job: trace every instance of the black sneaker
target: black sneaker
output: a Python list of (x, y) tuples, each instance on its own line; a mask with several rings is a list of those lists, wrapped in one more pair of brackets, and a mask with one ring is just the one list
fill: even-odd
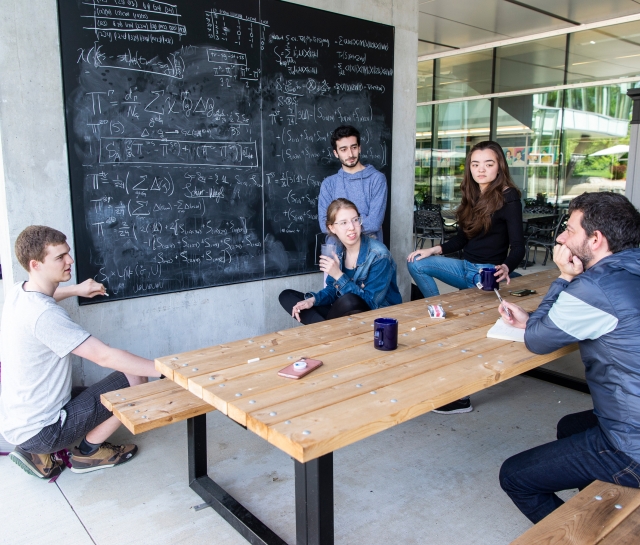
[(58, 459), (55, 455), (47, 454), (31, 454), (17, 446), (14, 451), (9, 454), (9, 458), (26, 472), (31, 475), (40, 478), (46, 479), (58, 476), (64, 468), (62, 460)]
[(433, 410), (432, 412), (439, 414), (455, 414), (472, 412), (473, 408), (470, 401), (470, 397), (465, 397)]

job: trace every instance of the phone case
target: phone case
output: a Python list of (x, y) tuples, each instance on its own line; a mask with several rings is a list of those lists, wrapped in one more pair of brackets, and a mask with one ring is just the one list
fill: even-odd
[(523, 289), (521, 290), (517, 290), (512, 292), (511, 295), (518, 297), (520, 297), (528, 295), (535, 294), (536, 292), (535, 290), (527, 289)]
[(303, 369), (298, 370), (293, 367), (295, 362), (284, 368), (279, 371), (277, 374), (286, 378), (298, 379), (303, 377), (319, 367), (323, 364), (321, 360), (306, 358), (301, 358), (297, 361), (304, 361), (307, 363), (307, 367)]

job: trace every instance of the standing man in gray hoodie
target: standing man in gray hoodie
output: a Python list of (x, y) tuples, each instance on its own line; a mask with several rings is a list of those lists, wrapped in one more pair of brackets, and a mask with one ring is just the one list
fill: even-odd
[(327, 208), (332, 201), (338, 198), (345, 198), (351, 201), (357, 206), (362, 218), (362, 229), (363, 233), (383, 242), (382, 226), (387, 204), (387, 187), (386, 176), (370, 165), (364, 166), (360, 161), (361, 148), (359, 131), (352, 126), (340, 126), (332, 132), (331, 141), (334, 155), (341, 162), (342, 167), (337, 174), (325, 178), (321, 186), (318, 203), (318, 219), (322, 232), (327, 233), (326, 220)]

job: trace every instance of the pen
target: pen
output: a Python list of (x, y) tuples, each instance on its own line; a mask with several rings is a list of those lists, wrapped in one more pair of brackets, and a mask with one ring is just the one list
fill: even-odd
[(510, 313), (509, 309), (502, 304), (504, 302), (497, 289), (498, 288), (494, 288), (494, 292), (495, 292), (499, 300), (502, 305), (502, 307), (505, 312), (507, 316), (507, 317), (512, 318), (511, 311)]

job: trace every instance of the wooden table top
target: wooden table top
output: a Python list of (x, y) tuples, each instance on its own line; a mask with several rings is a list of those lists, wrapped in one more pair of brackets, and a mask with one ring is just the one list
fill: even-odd
[[(498, 383), (562, 356), (578, 348), (575, 344), (547, 355), (534, 355), (522, 343), (485, 338), (487, 331), (499, 318), (495, 293), (470, 289), (324, 322), (155, 359), (156, 368), (166, 376), (299, 461), (306, 462), (428, 412), (435, 408)], [(530, 311), (536, 309), (556, 274), (530, 274), (514, 279), (508, 288), (503, 285), (502, 294)], [(379, 351), (373, 347), (373, 320), (379, 317), (393, 317), (399, 320), (398, 348), (394, 351)], [(319, 358), (325, 364), (299, 381), (279, 377), (277, 372), (301, 357)], [(442, 304), (448, 316), (443, 320), (430, 319), (426, 308), (429, 303)], [(508, 290), (535, 288), (539, 294), (520, 298), (509, 298)]]

